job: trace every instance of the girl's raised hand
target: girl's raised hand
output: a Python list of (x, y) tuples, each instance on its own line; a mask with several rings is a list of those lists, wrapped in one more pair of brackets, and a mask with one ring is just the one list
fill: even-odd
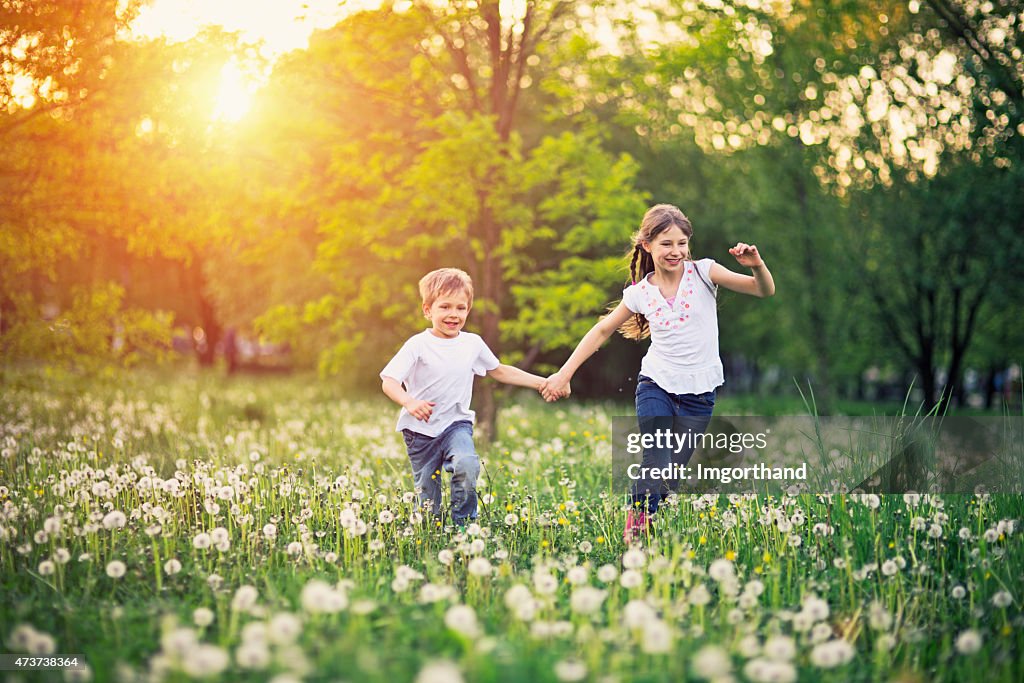
[(751, 268), (763, 265), (763, 261), (756, 246), (740, 242), (733, 247), (729, 249), (729, 253), (734, 256), (740, 265)]

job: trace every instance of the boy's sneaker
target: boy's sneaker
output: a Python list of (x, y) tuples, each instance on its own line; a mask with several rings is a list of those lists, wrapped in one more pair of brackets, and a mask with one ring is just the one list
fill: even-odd
[(623, 539), (626, 545), (638, 540), (650, 532), (652, 517), (646, 511), (630, 509), (627, 514), (627, 519), (623, 535)]

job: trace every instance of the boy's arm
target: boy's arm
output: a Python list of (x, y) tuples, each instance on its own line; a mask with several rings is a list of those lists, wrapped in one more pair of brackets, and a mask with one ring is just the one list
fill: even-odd
[(428, 421), (432, 413), (435, 403), (419, 400), (414, 398), (407, 392), (403, 388), (396, 378), (388, 377), (384, 377), (382, 381), (382, 390), (390, 399), (401, 406), (406, 409), (408, 413), (417, 419), (423, 421)]
[(539, 391), (546, 379), (524, 371), (516, 367), (502, 364), (496, 368), (487, 372), (488, 376), (502, 383), (534, 389)]

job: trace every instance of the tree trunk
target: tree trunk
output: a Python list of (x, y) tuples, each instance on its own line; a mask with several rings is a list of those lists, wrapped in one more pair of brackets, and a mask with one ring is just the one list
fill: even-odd
[(213, 306), (205, 292), (205, 277), (202, 270), (202, 263), (195, 257), (188, 270), (189, 281), (195, 295), (200, 326), (203, 331), (203, 337), (197, 340), (193, 335), (193, 343), (200, 366), (209, 367), (213, 365), (215, 360), (216, 346), (220, 340), (222, 331)]
[(994, 399), (996, 392), (996, 380), (997, 374), (1000, 370), (999, 366), (992, 364), (989, 369), (984, 385), (984, 393), (985, 395), (984, 404), (985, 410), (992, 410), (995, 404)]
[[(485, 252), (480, 272), (480, 294), (485, 302), (482, 325), (482, 337), (494, 354), (500, 358), (501, 349), (499, 327), (503, 297), (503, 288), (501, 264), (496, 252), (498, 247), (499, 229), (495, 222), (492, 212), (486, 203), (488, 198), (486, 192), (481, 192), (481, 226), (484, 238)], [(481, 383), (481, 406), (477, 424), (485, 441), (492, 441), (497, 433), (497, 403), (494, 381)]]
[[(834, 391), (831, 382), (831, 370), (828, 326), (822, 302), (817, 293), (827, 290), (819, 283), (820, 275), (817, 266), (818, 255), (814, 247), (810, 208), (808, 202), (806, 181), (801, 165), (793, 174), (794, 188), (797, 197), (800, 217), (798, 221), (803, 252), (803, 268), (808, 286), (806, 290), (806, 307), (812, 344), (816, 359), (817, 380), (815, 390), (815, 397), (818, 408), (822, 414), (830, 414)], [(799, 139), (794, 140), (802, 158), (803, 144)]]

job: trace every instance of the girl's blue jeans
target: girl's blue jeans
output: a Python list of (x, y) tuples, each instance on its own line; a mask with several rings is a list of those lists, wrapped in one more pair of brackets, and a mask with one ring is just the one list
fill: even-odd
[(421, 505), (430, 507), (433, 515), (440, 516), (442, 496), (441, 479), (443, 470), (451, 474), (451, 511), (453, 523), (465, 524), (467, 520), (477, 518), (477, 505), (476, 484), (480, 469), (480, 462), (473, 443), (473, 424), (468, 421), (456, 421), (434, 438), (407, 429), (402, 431), (411, 465), (415, 484)]
[[(714, 390), (700, 394), (670, 394), (648, 377), (639, 375), (636, 391), (636, 410), (641, 434), (664, 434), (666, 430), (679, 435), (702, 434), (706, 431), (714, 409), (716, 394)], [(662, 447), (645, 448), (641, 465), (641, 476), (634, 481), (631, 503), (635, 508), (645, 505), (650, 514), (656, 513), (660, 502), (672, 491), (679, 490), (679, 480), (654, 477), (646, 473), (653, 469), (661, 470), (673, 464), (685, 467), (693, 453), (693, 447), (685, 447), (677, 452), (673, 445), (663, 443)]]

